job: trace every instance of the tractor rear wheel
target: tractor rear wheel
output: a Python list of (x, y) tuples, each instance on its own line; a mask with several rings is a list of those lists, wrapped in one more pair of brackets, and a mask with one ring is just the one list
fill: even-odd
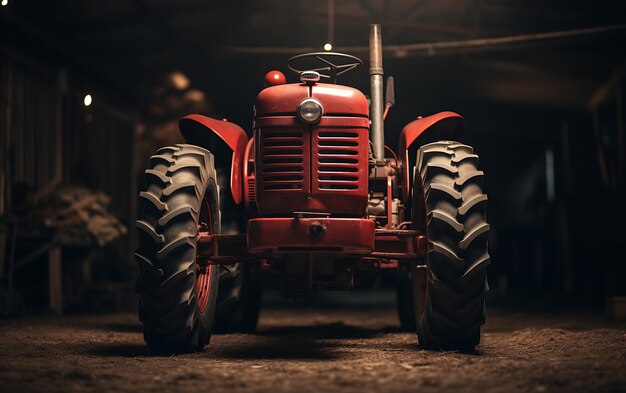
[(214, 333), (230, 333), (234, 332), (255, 333), (260, 312), (262, 292), (261, 274), (259, 262), (245, 262), (232, 265), (225, 265), (220, 267), (219, 290), (217, 301), (215, 322), (213, 328)]
[(139, 317), (143, 324), (144, 338), (150, 350), (161, 353), (180, 353), (201, 350), (209, 341), (214, 317), (218, 289), (219, 267), (198, 259), (196, 242), (199, 227), (212, 233), (220, 233), (219, 187), (217, 182), (213, 155), (208, 151), (197, 146), (180, 144), (160, 149), (151, 159), (151, 168), (145, 171), (146, 189), (140, 193), (140, 213), (137, 221), (138, 235), (138, 246), (135, 256), (139, 269), (136, 287), (140, 297)]
[(430, 143), (419, 149), (414, 174), (412, 220), (415, 228), (427, 234), (428, 248), (426, 267), (409, 266), (417, 332), (420, 345), (425, 348), (438, 349), (472, 349), (480, 342), (480, 327), (485, 321), (485, 298), (488, 288), (486, 268), (490, 261), (488, 250), (488, 237), (489, 225), (486, 220), (486, 206), (487, 196), (482, 192), (483, 172), (478, 170), (478, 157), (470, 146), (450, 141)]

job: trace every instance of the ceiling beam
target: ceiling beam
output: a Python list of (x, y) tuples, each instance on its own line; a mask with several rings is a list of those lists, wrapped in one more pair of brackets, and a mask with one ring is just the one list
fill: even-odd
[[(159, 15), (166, 15), (166, 19), (179, 18), (189, 14), (210, 13), (215, 6), (212, 2), (199, 2), (200, 6), (192, 8), (188, 6), (180, 7), (172, 7), (171, 4), (179, 4), (176, 2), (169, 2), (167, 7), (161, 7), (155, 11), (152, 5), (147, 7), (145, 3), (132, 0), (134, 7), (134, 11), (128, 14), (106, 19), (89, 19), (72, 23), (72, 35), (65, 38), (64, 43), (72, 45), (86, 41), (90, 41), (117, 31), (144, 25), (148, 24), (157, 27), (160, 31), (162, 28), (162, 21), (155, 20), (155, 12)], [(146, 19), (146, 8), (150, 16)]]

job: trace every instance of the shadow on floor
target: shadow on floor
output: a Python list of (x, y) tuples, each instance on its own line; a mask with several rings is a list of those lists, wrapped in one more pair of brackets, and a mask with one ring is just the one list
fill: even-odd
[(117, 357), (130, 358), (142, 356), (148, 356), (152, 355), (151, 353), (145, 344), (114, 343), (92, 346), (85, 349), (86, 352), (92, 355), (107, 357)]
[[(210, 347), (204, 352), (212, 358), (249, 359), (293, 359), (326, 360), (345, 357), (350, 347), (345, 343), (327, 341), (331, 340), (360, 339), (372, 338), (383, 334), (400, 332), (399, 328), (391, 327), (386, 327), (379, 329), (370, 329), (337, 322), (332, 323), (312, 325), (280, 326), (260, 329), (256, 334), (239, 336), (245, 338), (240, 345), (233, 345)], [(229, 335), (221, 335), (220, 342), (225, 342), (235, 336)]]
[[(385, 327), (377, 329), (371, 329), (337, 322), (324, 324), (289, 326), (280, 326), (261, 329), (257, 334), (226, 334), (214, 335), (211, 344), (202, 352), (191, 356), (200, 356), (217, 359), (284, 359), (327, 360), (341, 358), (351, 349), (345, 343), (328, 340), (365, 339), (373, 338), (385, 334), (401, 332), (398, 327)], [(113, 343), (104, 345), (92, 346), (82, 349), (91, 355), (117, 357), (160, 356), (150, 352), (145, 345), (136, 344)], [(124, 332), (141, 332), (140, 326), (133, 324), (108, 324), (102, 328), (113, 331)], [(384, 348), (388, 350), (398, 350), (417, 349), (416, 344), (408, 344), (402, 348)]]
[(138, 322), (130, 322), (128, 323), (109, 323), (101, 326), (102, 329), (121, 333), (142, 333), (142, 325)]
[(299, 337), (260, 339), (258, 336), (253, 339), (247, 340), (243, 343), (229, 344), (225, 346), (208, 346), (203, 353), (203, 356), (214, 359), (228, 359), (251, 360), (255, 359), (264, 360), (312, 360), (323, 361), (341, 358), (344, 355), (339, 348), (340, 344), (327, 343)]
[(280, 337), (289, 336), (316, 339), (347, 339), (370, 338), (383, 334), (396, 333), (403, 332), (398, 326), (389, 326), (377, 329), (368, 328), (346, 324), (342, 322), (332, 322), (334, 323), (287, 326), (279, 326), (261, 329), (257, 333), (257, 335), (272, 337)]

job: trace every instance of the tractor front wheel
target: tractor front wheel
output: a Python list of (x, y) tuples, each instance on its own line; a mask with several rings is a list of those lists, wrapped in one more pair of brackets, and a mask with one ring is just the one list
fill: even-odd
[(219, 266), (210, 264), (197, 258), (197, 238), (199, 227), (211, 233), (220, 233), (219, 192), (213, 156), (208, 150), (192, 145), (177, 145), (160, 149), (151, 159), (151, 168), (145, 171), (146, 189), (140, 193), (140, 215), (137, 221), (138, 235), (138, 246), (135, 256), (139, 269), (136, 288), (140, 296), (139, 318), (142, 322), (145, 341), (151, 350), (160, 353), (180, 353), (201, 350), (209, 341), (215, 313), (219, 279)]
[(485, 297), (488, 289), (486, 268), (490, 261), (487, 241), (489, 226), (486, 220), (486, 205), (487, 197), (483, 192), (483, 172), (478, 170), (478, 157), (470, 146), (450, 141), (443, 141), (425, 145), (418, 150), (414, 173), (412, 215), (413, 227), (427, 234), (428, 250), (425, 266), (409, 265), (412, 293), (412, 300), (419, 342), (422, 347), (434, 349), (472, 349), (480, 342), (480, 327), (485, 321)]

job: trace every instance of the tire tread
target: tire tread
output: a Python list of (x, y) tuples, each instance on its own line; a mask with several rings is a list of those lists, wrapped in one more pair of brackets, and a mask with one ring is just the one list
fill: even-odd
[[(457, 142), (446, 141), (422, 146), (418, 152), (416, 173), (421, 177), (414, 180), (422, 182), (427, 216), (427, 237), (429, 242), (426, 305), (424, 312), (416, 321), (420, 346), (433, 349), (463, 349), (472, 348), (480, 342), (480, 327), (485, 321), (484, 301), (488, 288), (486, 277), (486, 267), (490, 262), (487, 243), (487, 235), (490, 228), (485, 217), (487, 196), (481, 191), (484, 173), (477, 168), (478, 158), (471, 147)], [(449, 229), (435, 223), (444, 222), (460, 236), (451, 236)]]
[(139, 271), (136, 288), (140, 298), (140, 319), (143, 323), (144, 339), (152, 351), (163, 353), (178, 353), (195, 351), (203, 348), (210, 336), (211, 321), (207, 322), (198, 309), (195, 290), (196, 281), (195, 262), (196, 237), (200, 202), (210, 179), (216, 179), (212, 153), (197, 146), (181, 144), (160, 149), (151, 158), (152, 168), (145, 170), (146, 189), (140, 193), (139, 201), (141, 212), (136, 224), (140, 234), (138, 247), (135, 256)]

